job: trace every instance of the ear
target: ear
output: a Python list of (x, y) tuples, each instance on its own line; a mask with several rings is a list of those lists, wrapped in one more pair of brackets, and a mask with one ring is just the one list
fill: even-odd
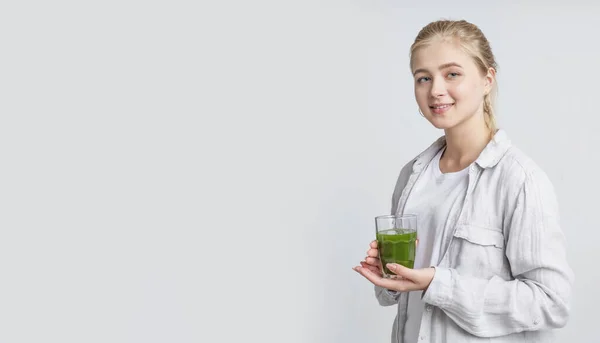
[(491, 91), (495, 82), (496, 78), (496, 70), (491, 67), (487, 69), (489, 70), (485, 76), (485, 83), (484, 87), (485, 95), (489, 94)]

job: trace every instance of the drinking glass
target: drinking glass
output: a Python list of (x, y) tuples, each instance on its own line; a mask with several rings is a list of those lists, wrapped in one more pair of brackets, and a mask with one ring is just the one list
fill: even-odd
[(375, 217), (376, 227), (376, 237), (378, 245), (379, 257), (383, 267), (382, 273), (385, 278), (393, 278), (397, 276), (386, 267), (386, 263), (394, 263), (402, 265), (408, 268), (413, 268), (414, 264), (417, 235), (417, 216), (408, 214), (406, 215), (386, 215)]

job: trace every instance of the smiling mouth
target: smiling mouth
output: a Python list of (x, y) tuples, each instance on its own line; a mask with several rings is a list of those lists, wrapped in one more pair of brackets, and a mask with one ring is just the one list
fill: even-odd
[(443, 115), (455, 104), (453, 103), (448, 103), (446, 104), (437, 104), (429, 106), (430, 109), (433, 114), (438, 115)]
[(444, 104), (434, 105), (428, 106), (432, 109), (444, 109), (448, 108), (454, 104), (451, 103), (449, 104)]

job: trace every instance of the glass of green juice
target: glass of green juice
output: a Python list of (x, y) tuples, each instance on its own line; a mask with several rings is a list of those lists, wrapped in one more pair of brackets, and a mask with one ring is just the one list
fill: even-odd
[(396, 263), (413, 269), (416, 249), (417, 231), (417, 215), (406, 214), (408, 215), (389, 215), (379, 216), (375, 218), (376, 226), (376, 237), (378, 245), (379, 257), (383, 268), (382, 273), (385, 278), (393, 278), (397, 276), (386, 267), (386, 263)]

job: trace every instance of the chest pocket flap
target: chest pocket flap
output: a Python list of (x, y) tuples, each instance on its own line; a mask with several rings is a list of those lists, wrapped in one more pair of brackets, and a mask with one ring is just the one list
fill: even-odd
[(503, 233), (499, 230), (492, 229), (470, 224), (464, 224), (458, 225), (454, 235), (456, 237), (461, 238), (471, 243), (482, 246), (493, 246), (500, 249), (504, 249), (504, 237)]

